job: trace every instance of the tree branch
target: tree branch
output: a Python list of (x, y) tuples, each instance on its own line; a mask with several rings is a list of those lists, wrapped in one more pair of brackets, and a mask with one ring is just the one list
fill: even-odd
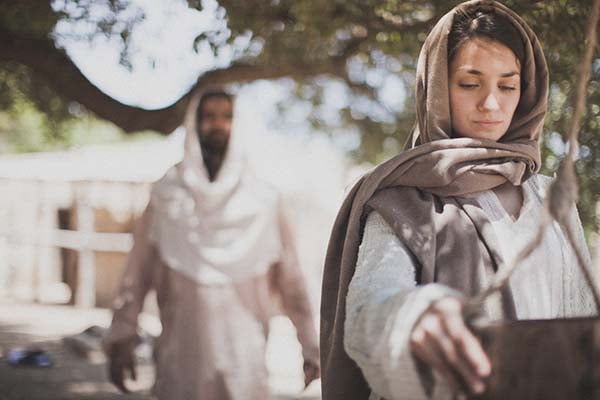
[(208, 86), (229, 84), (234, 82), (239, 83), (244, 83), (262, 79), (271, 80), (285, 77), (300, 78), (311, 76), (329, 74), (339, 76), (343, 73), (342, 68), (345, 68), (345, 57), (342, 62), (335, 57), (332, 62), (327, 64), (311, 65), (267, 65), (267, 66), (242, 63), (235, 63), (226, 68), (213, 70), (207, 72), (199, 78), (192, 90), (195, 91), (202, 90)]
[(124, 104), (103, 93), (88, 80), (62, 50), (57, 49), (52, 41), (48, 39), (38, 39), (21, 37), (1, 29), (0, 35), (3, 39), (0, 43), (0, 62), (15, 62), (26, 66), (38, 77), (42, 79), (62, 97), (68, 100), (72, 100), (81, 104), (101, 118), (113, 122), (127, 133), (136, 131), (150, 129), (166, 134), (172, 132), (182, 121), (188, 98), (184, 96), (171, 106), (156, 110), (148, 110)]
[(4, 38), (0, 43), (0, 62), (15, 62), (27, 66), (37, 77), (41, 78), (62, 97), (80, 103), (99, 117), (112, 122), (128, 133), (143, 130), (154, 130), (164, 134), (170, 133), (182, 123), (191, 92), (201, 91), (210, 86), (249, 82), (261, 79), (277, 79), (285, 77), (299, 78), (325, 74), (343, 76), (347, 54), (331, 58), (329, 63), (305, 65), (292, 64), (286, 65), (269, 65), (265, 66), (242, 63), (235, 63), (228, 67), (209, 71), (199, 77), (195, 85), (184, 95), (171, 106), (156, 110), (149, 110), (124, 104), (103, 93), (88, 80), (62, 50), (56, 48), (52, 40), (19, 37), (10, 32), (0, 30), (0, 36)]

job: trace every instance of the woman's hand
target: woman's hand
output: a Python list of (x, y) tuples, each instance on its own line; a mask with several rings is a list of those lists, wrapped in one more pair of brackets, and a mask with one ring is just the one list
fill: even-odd
[(413, 329), (410, 339), (410, 347), (414, 356), (440, 373), (457, 393), (468, 391), (474, 394), (482, 394), (485, 389), (485, 379), (491, 374), (491, 364), (479, 341), (466, 326), (462, 314), (462, 304), (458, 299), (451, 297), (446, 297), (434, 303), (421, 317)]

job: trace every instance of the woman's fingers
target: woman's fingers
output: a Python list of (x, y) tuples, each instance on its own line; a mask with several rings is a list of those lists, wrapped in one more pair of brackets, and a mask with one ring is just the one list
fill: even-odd
[(462, 306), (458, 300), (450, 299), (442, 305), (443, 309), (440, 314), (440, 318), (447, 338), (441, 343), (446, 343), (446, 349), (452, 347), (444, 352), (449, 356), (456, 357), (456, 364), (453, 359), (450, 359), (451, 364), (456, 366), (473, 393), (481, 393), (485, 388), (485, 380), (491, 372), (491, 364), (479, 341), (472, 333), (465, 324), (462, 315)]
[(487, 355), (483, 349), (480, 342), (465, 324), (463, 318), (450, 318), (444, 319), (446, 330), (460, 353), (462, 354), (462, 358), (468, 362), (470, 369), (476, 373), (479, 378), (483, 379), (489, 376), (491, 372), (491, 363)]
[[(419, 327), (415, 328), (411, 337), (411, 350), (416, 357), (430, 366), (442, 376), (450, 386), (455, 393), (459, 393), (464, 391), (463, 385), (459, 381), (453, 372), (452, 367), (448, 364), (439, 348), (435, 343), (437, 339), (433, 338), (430, 332), (422, 326), (420, 324)], [(433, 323), (425, 323), (425, 326)]]
[(491, 365), (489, 360), (478, 340), (470, 331), (464, 323), (462, 315), (462, 305), (457, 299), (447, 298), (437, 302), (425, 313), (416, 326), (411, 337), (411, 348), (416, 356), (434, 368), (447, 379), (451, 386), (456, 390), (464, 391), (465, 389), (476, 394), (482, 393), (485, 389), (484, 379), (491, 373)]
[(444, 332), (439, 338), (438, 340), (433, 342), (433, 345), (438, 346), (439, 351), (445, 359), (445, 360), (452, 370), (459, 376), (459, 380), (462, 384), (463, 391), (470, 392), (478, 394), (483, 392), (485, 385), (483, 380), (473, 369), (470, 363), (465, 358), (465, 356), (460, 347), (460, 345)]

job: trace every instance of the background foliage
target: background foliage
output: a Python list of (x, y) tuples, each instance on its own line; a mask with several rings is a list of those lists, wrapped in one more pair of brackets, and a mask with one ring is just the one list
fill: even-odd
[[(230, 64), (202, 74), (189, 92), (171, 105), (159, 110), (146, 110), (121, 103), (100, 92), (82, 75), (63, 49), (65, 41), (91, 42), (100, 37), (116, 39), (120, 45), (121, 64), (130, 68), (130, 46), (132, 33), (144, 18), (144, 10), (136, 3), (125, 0), (58, 0), (49, 2), (32, 0), (2, 0), (0, 5), (0, 142), (2, 149), (27, 151), (64, 146), (96, 131), (100, 140), (142, 130), (170, 133), (180, 122), (191, 91), (216, 83), (242, 83), (262, 79), (291, 78), (296, 86), (279, 106), (279, 124), (289, 118), (288, 112), (294, 105), (303, 104), (306, 118), (317, 131), (348, 138), (352, 155), (359, 161), (379, 162), (397, 153), (412, 127), (414, 116), (412, 96), (416, 58), (427, 33), (438, 18), (459, 2), (446, 0), (219, 0), (187, 0), (191, 10), (212, 10), (215, 20), (214, 29), (199, 32), (189, 51), (210, 50), (216, 55), (230, 54)], [(583, 55), (585, 22), (591, 6), (590, 0), (559, 0), (537, 1), (505, 0), (505, 4), (524, 17), (541, 39), (550, 66), (551, 92), (544, 144), (544, 172), (552, 175), (565, 152), (564, 136), (571, 111), (571, 99), (577, 66)], [(600, 55), (596, 49), (581, 136), (581, 157), (578, 164), (581, 181), (581, 213), (588, 229), (592, 228), (600, 185)], [(108, 134), (100, 123), (90, 122), (92, 118), (113, 122), (123, 132)], [(98, 129), (81, 129), (82, 124), (98, 124)], [(57, 25), (74, 27), (78, 29), (57, 29)]]

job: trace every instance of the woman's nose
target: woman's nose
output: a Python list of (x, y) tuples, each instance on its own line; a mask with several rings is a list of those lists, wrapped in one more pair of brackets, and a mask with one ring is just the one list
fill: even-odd
[(479, 104), (479, 106), (480, 110), (485, 111), (494, 111), (499, 110), (499, 103), (496, 94), (492, 91), (485, 96)]

